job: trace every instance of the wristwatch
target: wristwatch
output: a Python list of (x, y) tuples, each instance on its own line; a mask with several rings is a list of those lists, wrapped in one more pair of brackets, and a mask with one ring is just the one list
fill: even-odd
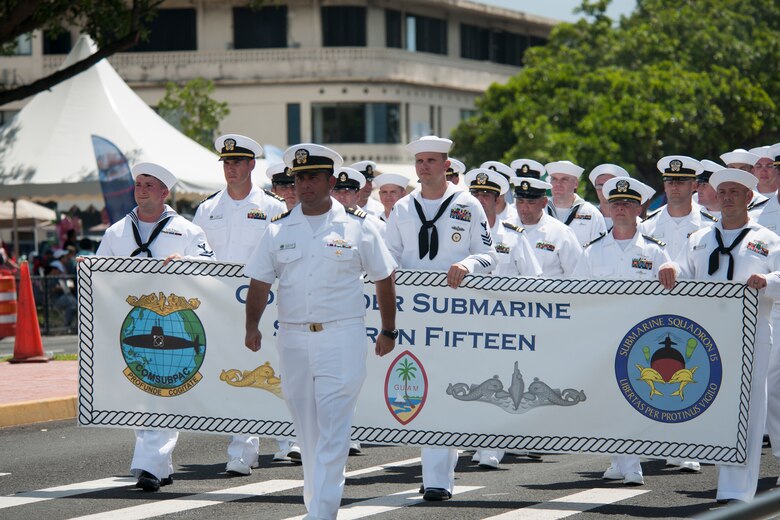
[(399, 334), (398, 329), (389, 330), (385, 329), (381, 329), (381, 334), (391, 339), (396, 340)]

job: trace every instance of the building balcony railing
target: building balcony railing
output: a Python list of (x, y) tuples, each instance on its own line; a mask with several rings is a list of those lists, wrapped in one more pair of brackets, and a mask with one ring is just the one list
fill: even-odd
[[(335, 48), (294, 48), (206, 51), (126, 53), (115, 54), (108, 60), (125, 81), (134, 84), (156, 84), (171, 81), (184, 81), (197, 77), (206, 77), (222, 83), (242, 83), (246, 82), (267, 84), (353, 81), (376, 82), (398, 82), (423, 86), (434, 86), (481, 93), (493, 82), (504, 82), (520, 69), (516, 67), (399, 49), (339, 47)], [(60, 55), (46, 55), (44, 59), (44, 73), (50, 73), (59, 67), (64, 57)]]

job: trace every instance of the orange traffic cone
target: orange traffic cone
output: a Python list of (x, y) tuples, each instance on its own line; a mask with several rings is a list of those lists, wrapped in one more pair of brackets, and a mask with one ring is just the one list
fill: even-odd
[(33, 362), (47, 362), (48, 360), (44, 355), (37, 314), (33, 293), (28, 263), (23, 261), (20, 271), (19, 294), (18, 299), (16, 333), (13, 358), (9, 360), (10, 363)]

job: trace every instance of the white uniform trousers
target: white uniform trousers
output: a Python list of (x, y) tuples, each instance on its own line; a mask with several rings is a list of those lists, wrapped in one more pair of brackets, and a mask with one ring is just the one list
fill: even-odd
[(424, 488), (439, 488), (444, 489), (452, 493), (454, 486), (455, 467), (457, 463), (458, 457), (457, 449), (447, 448), (443, 448), (423, 447), (421, 452), (423, 483)]
[(307, 519), (336, 520), (345, 482), (345, 471), (349, 450), (352, 421), (358, 395), (366, 376), (366, 357), (368, 346), (363, 318), (358, 318), (354, 323), (342, 324), (316, 332), (290, 328), (281, 323), (278, 341), (283, 394), (292, 416), (297, 438), (301, 447), (304, 476), (304, 502), (308, 512)]
[(772, 309), (771, 318), (773, 326), (773, 344), (769, 360), (769, 364), (767, 378), (767, 407), (766, 430), (769, 434), (774, 456), (780, 461), (780, 303), (775, 303)]
[(259, 450), (259, 437), (245, 434), (233, 435), (227, 449), (228, 459), (240, 458), (247, 464), (254, 466), (257, 461)]
[(639, 456), (629, 455), (611, 455), (611, 465), (616, 468), (624, 477), (630, 473), (638, 473), (639, 475), (643, 475)]
[(747, 502), (753, 499), (756, 492), (759, 475), (764, 426), (766, 420), (767, 378), (768, 364), (771, 345), (766, 342), (756, 342), (754, 351), (753, 376), (750, 395), (749, 412), (747, 435), (747, 466), (719, 466), (719, 474), (716, 500), (735, 499)]
[(173, 472), (172, 454), (178, 438), (178, 432), (166, 430), (135, 430), (136, 441), (133, 458), (131, 464), (131, 472), (138, 478), (142, 471), (147, 471), (159, 479), (168, 478)]
[(480, 449), (482, 448), (476, 450), (478, 457), (487, 456), (492, 456), (496, 458), (499, 463), (501, 462), (505, 454), (505, 450), (501, 449), (500, 450), (486, 449)]

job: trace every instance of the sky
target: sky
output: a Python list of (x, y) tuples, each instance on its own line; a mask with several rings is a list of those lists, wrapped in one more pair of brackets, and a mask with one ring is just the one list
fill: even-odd
[[(572, 10), (582, 4), (580, 0), (473, 0), (477, 2), (529, 13), (569, 22), (573, 22), (579, 19), (581, 15), (574, 15)], [(617, 19), (622, 14), (628, 15), (633, 9), (636, 3), (635, 0), (612, 0), (609, 8), (607, 12), (612, 18)]]

